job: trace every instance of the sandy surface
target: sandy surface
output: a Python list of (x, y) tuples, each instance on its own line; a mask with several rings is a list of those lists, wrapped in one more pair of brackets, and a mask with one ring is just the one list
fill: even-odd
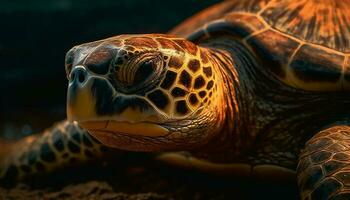
[(137, 200), (156, 199), (193, 199), (197, 200), (206, 199), (216, 200), (231, 199), (297, 199), (297, 190), (293, 183), (289, 184), (278, 184), (262, 182), (258, 182), (247, 179), (240, 179), (232, 177), (221, 177), (199, 173), (194, 171), (178, 169), (152, 161), (142, 154), (123, 157), (116, 161), (102, 162), (98, 162), (83, 166), (79, 166), (63, 170), (53, 173), (30, 178), (20, 183), (13, 185), (0, 187), (0, 199), (118, 199)]

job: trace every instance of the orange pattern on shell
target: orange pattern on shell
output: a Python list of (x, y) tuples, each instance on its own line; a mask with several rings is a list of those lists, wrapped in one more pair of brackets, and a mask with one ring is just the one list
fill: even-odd
[(317, 44), (343, 52), (350, 53), (350, 0), (301, 0), (275, 0), (277, 1), (272, 1), (262, 13), (262, 17), (274, 28), (278, 30), (300, 39), (306, 42)]

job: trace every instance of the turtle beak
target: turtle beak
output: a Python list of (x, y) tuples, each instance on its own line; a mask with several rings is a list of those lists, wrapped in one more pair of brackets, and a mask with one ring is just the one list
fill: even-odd
[(69, 76), (69, 84), (67, 94), (67, 117), (69, 121), (80, 121), (86, 119), (90, 119), (96, 116), (95, 105), (96, 101), (92, 94), (92, 90), (91, 90), (94, 79), (84, 66), (78, 65), (73, 68)]

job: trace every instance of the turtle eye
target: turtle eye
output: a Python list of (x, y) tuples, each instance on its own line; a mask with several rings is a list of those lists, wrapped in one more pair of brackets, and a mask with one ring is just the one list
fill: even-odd
[(160, 70), (159, 68), (159, 64), (156, 59), (151, 59), (153, 60), (148, 60), (141, 63), (138, 67), (134, 75), (133, 82), (135, 86), (139, 84), (141, 84), (151, 80), (153, 76), (158, 74), (156, 73)]
[(163, 62), (160, 56), (152, 54), (153, 55), (147, 55), (133, 59), (125, 65), (116, 65), (115, 69), (118, 83), (122, 90), (126, 93), (131, 93), (144, 88), (149, 87), (158, 80), (163, 70), (162, 71), (163, 66)]

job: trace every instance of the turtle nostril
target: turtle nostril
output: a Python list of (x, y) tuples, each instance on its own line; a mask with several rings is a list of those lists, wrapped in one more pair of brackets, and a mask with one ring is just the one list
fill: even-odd
[(81, 73), (79, 73), (78, 77), (78, 81), (81, 83), (83, 83), (85, 80), (85, 74)]
[(71, 80), (69, 81), (73, 82), (77, 82), (78, 84), (82, 84), (86, 81), (87, 77), (87, 72), (84, 67), (79, 66), (79, 67), (74, 68), (71, 73)]

